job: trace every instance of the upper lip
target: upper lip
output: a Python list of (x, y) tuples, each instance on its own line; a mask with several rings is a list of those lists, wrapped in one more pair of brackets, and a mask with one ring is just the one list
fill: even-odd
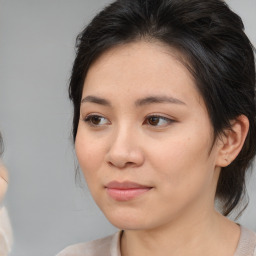
[(115, 189), (123, 190), (128, 189), (134, 189), (138, 188), (136, 189), (143, 188), (151, 188), (150, 186), (144, 185), (129, 181), (120, 182), (116, 181), (112, 181), (110, 182), (105, 186), (106, 188)]

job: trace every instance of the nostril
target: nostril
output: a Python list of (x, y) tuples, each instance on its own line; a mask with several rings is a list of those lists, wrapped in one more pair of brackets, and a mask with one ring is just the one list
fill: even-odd
[(121, 169), (123, 169), (129, 167), (141, 166), (143, 164), (144, 160), (143, 152), (139, 149), (133, 146), (129, 145), (128, 147), (127, 142), (125, 147), (124, 148), (124, 143), (120, 144), (116, 144), (109, 149), (109, 150), (105, 156), (106, 163), (111, 167), (115, 167)]
[(106, 162), (108, 163), (108, 165), (112, 167), (113, 166), (115, 165), (110, 161)]
[(114, 163), (110, 161), (107, 162), (109, 166), (114, 167), (118, 167), (116, 168), (123, 169), (129, 167), (135, 166), (136, 164), (132, 162), (120, 163), (114, 162)]

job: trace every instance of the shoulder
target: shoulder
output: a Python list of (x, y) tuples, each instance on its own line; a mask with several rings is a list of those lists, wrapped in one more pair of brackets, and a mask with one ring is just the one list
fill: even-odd
[(119, 256), (120, 254), (119, 250), (120, 251), (119, 247), (120, 247), (119, 243), (120, 239), (121, 231), (113, 235), (100, 239), (84, 243), (81, 243), (69, 246), (59, 253), (57, 256), (96, 256), (103, 255), (103, 254), (107, 256)]
[(256, 233), (242, 226), (241, 227), (241, 233), (239, 243), (237, 249), (237, 250), (234, 256), (256, 256)]

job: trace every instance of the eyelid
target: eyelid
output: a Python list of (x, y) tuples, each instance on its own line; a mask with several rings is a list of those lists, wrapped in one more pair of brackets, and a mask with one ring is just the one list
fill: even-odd
[[(147, 125), (152, 127), (161, 128), (165, 127), (177, 121), (174, 118), (165, 116), (166, 115), (153, 113), (151, 114), (149, 114), (144, 118), (143, 125)], [(112, 124), (111, 123), (108, 118), (107, 119), (104, 115), (97, 113), (89, 113), (91, 114), (87, 114), (85, 117), (81, 118), (85, 123), (93, 127), (102, 127), (108, 125)], [(162, 124), (158, 122), (156, 125), (148, 123), (150, 118), (157, 118), (161, 121), (162, 120), (164, 120), (164, 125), (162, 122)], [(93, 123), (91, 119), (95, 117), (96, 118), (103, 119), (106, 121), (102, 124), (98, 123), (98, 124)]]
[[(110, 124), (110, 120), (109, 122), (108, 118), (105, 117), (101, 114), (95, 113), (92, 113), (88, 114), (83, 118), (82, 119), (84, 122), (90, 126), (95, 127), (100, 127), (105, 126)], [(101, 124), (94, 124), (91, 122), (93, 117), (101, 118), (107, 120), (107, 123)]]
[[(173, 118), (164, 116), (165, 115), (159, 114), (150, 114), (146, 116), (145, 119), (144, 124), (146, 124), (152, 127), (161, 127), (159, 128), (165, 127), (177, 121)], [(167, 122), (166, 123), (162, 125), (150, 125), (148, 122), (149, 118), (153, 118), (152, 117), (154, 118), (155, 117), (163, 120)]]

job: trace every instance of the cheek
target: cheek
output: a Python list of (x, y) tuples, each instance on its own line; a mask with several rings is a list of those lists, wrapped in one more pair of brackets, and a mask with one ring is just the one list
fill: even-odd
[(151, 151), (151, 164), (157, 172), (157, 177), (159, 177), (159, 182), (161, 182), (161, 189), (170, 192), (170, 190), (181, 194), (185, 191), (193, 191), (210, 183), (211, 175), (214, 170), (214, 165), (212, 160), (208, 153), (208, 148), (210, 148), (210, 144), (208, 140), (199, 140), (197, 136), (188, 136), (184, 139), (183, 134), (181, 137), (177, 136), (173, 139), (166, 140), (163, 142), (155, 143), (154, 148), (154, 155)]
[(79, 129), (78, 130), (75, 143), (75, 148), (78, 161), (81, 168), (86, 179), (87, 180), (92, 177), (96, 175), (98, 169), (99, 169), (104, 157), (103, 149), (102, 144), (97, 143), (92, 137), (83, 132)]

